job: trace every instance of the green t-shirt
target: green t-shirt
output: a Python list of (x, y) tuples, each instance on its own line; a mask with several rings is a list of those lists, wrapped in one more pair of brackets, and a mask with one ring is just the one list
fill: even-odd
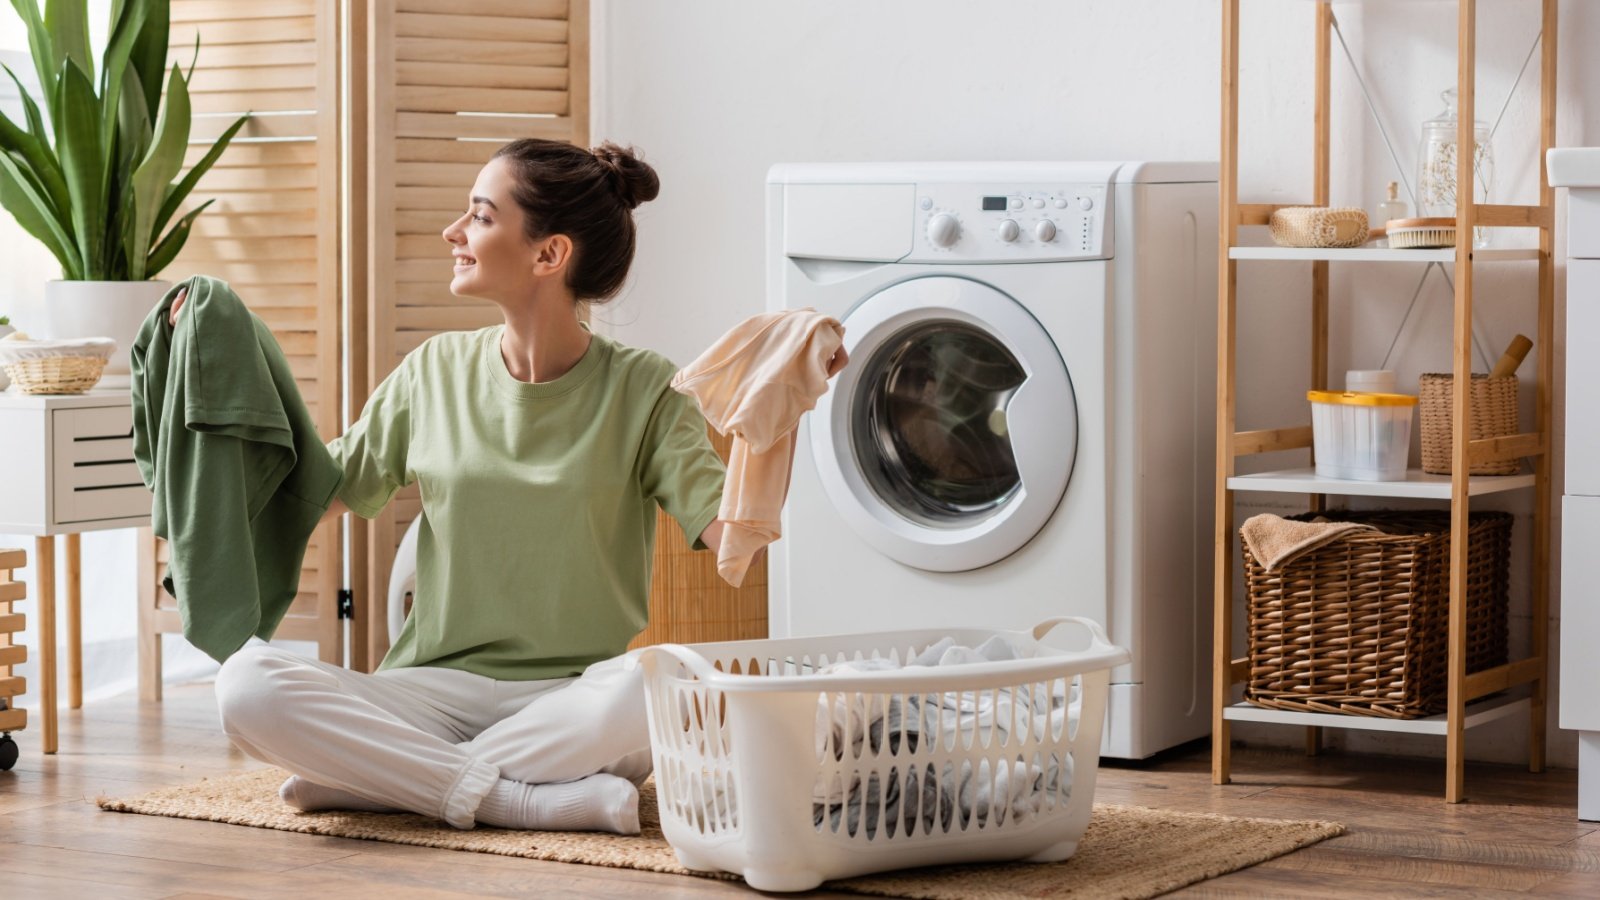
[(419, 531), (417, 580), (411, 613), (381, 668), (436, 666), (461, 669), (503, 681), (575, 676), (593, 662), (619, 655), (646, 624), (657, 503), (677, 520), (693, 543), (717, 515), (725, 473), (694, 402), (668, 386), (677, 367), (658, 353), (624, 346), (596, 334), (578, 365), (553, 382), (523, 383), (509, 375), (499, 350), (503, 325), (435, 336), (408, 355), (370, 397), (359, 421), (327, 446), (345, 472), (338, 496), (359, 516), (374, 518), (401, 487), (420, 481), (424, 523)]

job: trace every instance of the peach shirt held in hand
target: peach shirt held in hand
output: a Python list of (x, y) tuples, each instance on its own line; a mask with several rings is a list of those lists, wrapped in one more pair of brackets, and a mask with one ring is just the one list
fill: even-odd
[(725, 523), (718, 559), (718, 572), (730, 585), (740, 585), (755, 554), (780, 536), (779, 515), (787, 494), (798, 421), (827, 390), (827, 381), (847, 359), (842, 351), (844, 328), (838, 320), (808, 308), (760, 315), (742, 322), (673, 378), (672, 388), (695, 398), (713, 429), (733, 437), (726, 482), (718, 518)]

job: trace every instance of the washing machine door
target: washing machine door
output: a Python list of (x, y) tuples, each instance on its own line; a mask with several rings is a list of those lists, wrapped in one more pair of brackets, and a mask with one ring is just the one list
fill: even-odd
[(997, 288), (964, 278), (937, 275), (898, 283), (864, 299), (843, 319), (851, 362), (819, 403), (810, 428), (813, 456), (829, 499), (852, 528), (875, 549), (908, 566), (931, 571), (963, 571), (989, 565), (1019, 550), (1040, 531), (1061, 501), (1071, 475), (1076, 446), (1076, 404), (1068, 371), (1051, 337), (1025, 308)]

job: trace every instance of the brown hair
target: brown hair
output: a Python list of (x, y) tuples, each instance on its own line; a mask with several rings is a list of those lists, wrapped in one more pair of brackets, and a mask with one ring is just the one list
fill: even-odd
[(635, 227), (631, 210), (659, 195), (659, 180), (653, 168), (638, 158), (634, 150), (606, 142), (590, 151), (558, 140), (520, 139), (501, 148), (493, 158), (507, 158), (516, 177), (512, 195), (526, 215), (525, 232), (533, 241), (554, 234), (565, 234), (574, 242), (574, 257), (567, 271), (566, 283), (579, 300), (598, 302), (611, 298), (623, 287), (635, 250)]

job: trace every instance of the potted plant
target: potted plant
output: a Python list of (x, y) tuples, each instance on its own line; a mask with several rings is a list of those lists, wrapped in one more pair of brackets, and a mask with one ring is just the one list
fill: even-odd
[(43, 103), (36, 103), (13, 70), (3, 67), (20, 92), (25, 121), (22, 126), (0, 113), (0, 203), (24, 229), (43, 243), (60, 262), (63, 278), (46, 284), (46, 314), (42, 337), (110, 336), (119, 345), (106, 370), (108, 384), (127, 383), (129, 348), (144, 318), (170, 285), (153, 279), (183, 248), (195, 219), (212, 201), (177, 216), (180, 206), (248, 119), (248, 113), (231, 124), (203, 157), (179, 178), (190, 135), (189, 79), (178, 64), (166, 69), (171, 14), (168, 0), (113, 0), (107, 43), (98, 70), (90, 56), (86, 0), (48, 0), (42, 17), (36, 0), (10, 0), (25, 24)]

